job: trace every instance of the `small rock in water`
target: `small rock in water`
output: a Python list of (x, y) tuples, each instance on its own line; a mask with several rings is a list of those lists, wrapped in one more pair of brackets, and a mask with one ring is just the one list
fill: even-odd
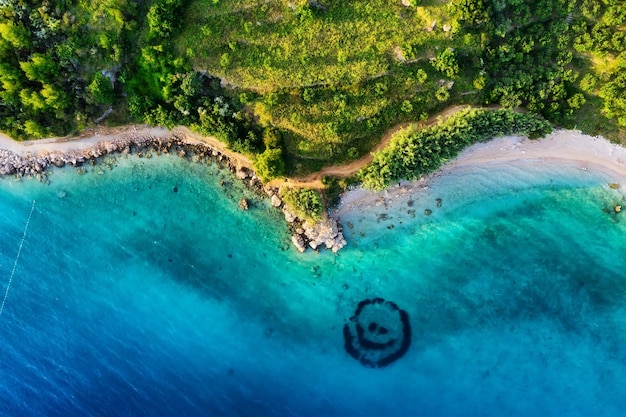
[(239, 202), (239, 207), (243, 210), (248, 210), (249, 206), (248, 200), (244, 198), (242, 198)]
[(432, 214), (432, 210), (430, 209), (425, 209), (424, 212), (425, 215), (428, 216)]
[(299, 252), (304, 252), (306, 248), (306, 245), (304, 239), (302, 236), (303, 235), (295, 234), (292, 237), (292, 242)]
[(621, 212), (622, 208), (622, 206), (620, 205), (616, 205), (614, 208), (615, 213), (617, 213)]
[(437, 198), (436, 200), (436, 204), (437, 208), (440, 208), (442, 205), (442, 200), (441, 198)]
[(63, 190), (61, 190), (57, 192), (57, 197), (60, 198), (65, 198), (67, 196), (67, 192)]
[(275, 207), (279, 207), (282, 205), (282, 201), (275, 193), (271, 198), (271, 205)]
[(610, 183), (608, 184), (610, 188), (615, 189), (617, 189), (621, 186), (617, 183)]
[(247, 171), (243, 169), (240, 169), (236, 171), (236, 177), (241, 180), (247, 179), (249, 175)]
[(176, 185), (173, 190), (174, 193), (177, 193), (178, 192), (178, 188)]

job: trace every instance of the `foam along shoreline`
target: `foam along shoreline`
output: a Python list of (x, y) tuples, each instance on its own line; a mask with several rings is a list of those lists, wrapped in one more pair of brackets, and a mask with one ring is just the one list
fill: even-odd
[(626, 184), (626, 148), (610, 142), (602, 137), (585, 135), (578, 131), (568, 130), (557, 130), (544, 138), (533, 140), (520, 136), (509, 136), (497, 138), (485, 143), (479, 143), (468, 147), (456, 158), (450, 161), (435, 173), (423, 178), (410, 182), (403, 181), (383, 191), (375, 192), (358, 187), (343, 194), (338, 205), (330, 215), (335, 218), (354, 217), (356, 212), (380, 211), (381, 207), (392, 210), (395, 206), (404, 205), (413, 197), (427, 191), (432, 182), (445, 175), (479, 171), (488, 172), (509, 167), (536, 169), (555, 167), (575, 169), (601, 175), (613, 183)]

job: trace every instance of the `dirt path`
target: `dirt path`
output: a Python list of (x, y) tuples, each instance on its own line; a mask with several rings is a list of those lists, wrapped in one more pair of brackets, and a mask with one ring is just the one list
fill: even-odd
[[(20, 153), (43, 151), (81, 149), (102, 141), (109, 141), (128, 136), (164, 136), (169, 134), (168, 129), (144, 125), (126, 125), (128, 126), (114, 127), (98, 126), (94, 128), (85, 129), (76, 136), (61, 137), (21, 142), (14, 141), (5, 135), (0, 134), (0, 148), (7, 149)], [(273, 180), (268, 185), (277, 187), (286, 184), (294, 186), (321, 189), (325, 188), (320, 180), (325, 176), (333, 176), (341, 178), (352, 176), (373, 160), (372, 153), (379, 151), (387, 146), (396, 132), (416, 122), (409, 122), (396, 125), (386, 131), (381, 140), (368, 154), (347, 164), (326, 166), (319, 171), (300, 177)], [(171, 133), (184, 136), (190, 141), (207, 143), (218, 150), (232, 160), (238, 168), (243, 167), (253, 169), (253, 163), (248, 157), (228, 149), (224, 143), (212, 136), (202, 136), (183, 126), (178, 126), (173, 129)], [(424, 122), (418, 122), (417, 126), (421, 128), (434, 125), (440, 120), (471, 106), (465, 105), (453, 105), (434, 115)], [(498, 106), (489, 106), (485, 108), (498, 108)]]
[[(369, 164), (374, 159), (372, 154), (386, 147), (391, 140), (394, 134), (400, 130), (416, 123), (416, 122), (406, 122), (394, 126), (386, 131), (381, 140), (372, 150), (371, 152), (354, 161), (347, 164), (339, 165), (325, 166), (321, 170), (302, 177), (297, 177), (270, 181), (269, 185), (274, 186), (286, 185), (319, 189), (325, 188), (320, 179), (326, 176), (333, 176), (343, 178), (351, 176), (355, 174), (362, 168)], [(435, 125), (440, 120), (470, 106), (464, 105), (453, 105), (430, 117), (424, 122), (417, 122), (419, 128)]]
[(67, 152), (74, 150), (79, 150), (91, 147), (99, 142), (108, 142), (131, 137), (146, 137), (150, 136), (159, 137), (164, 137), (171, 134), (166, 128), (158, 127), (153, 127), (137, 124), (139, 125), (129, 125), (113, 128), (101, 126), (94, 128), (85, 129), (75, 136), (55, 137), (42, 139), (22, 141), (16, 141), (4, 134), (0, 134), (0, 149), (8, 150), (20, 155), (31, 154), (35, 155), (39, 153), (56, 151)]
[(99, 126), (83, 130), (77, 136), (56, 137), (25, 141), (16, 141), (4, 134), (0, 133), (0, 149), (5, 149), (21, 155), (55, 151), (67, 152), (91, 147), (99, 142), (108, 142), (131, 137), (146, 137), (150, 136), (165, 137), (173, 134), (183, 136), (190, 142), (205, 143), (216, 149), (233, 161), (237, 168), (243, 167), (252, 169), (252, 162), (245, 156), (227, 149), (225, 144), (214, 137), (200, 135), (183, 126), (176, 127), (171, 131), (162, 127), (154, 127), (138, 124), (114, 127)]

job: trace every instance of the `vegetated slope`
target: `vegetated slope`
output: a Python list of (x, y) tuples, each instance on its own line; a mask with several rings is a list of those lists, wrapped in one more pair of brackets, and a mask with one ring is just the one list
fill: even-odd
[(507, 107), (521, 106), (556, 123), (625, 141), (626, 109), (626, 11), (621, 0), (265, 0), (110, 0), (95, 2), (83, 0), (5, 0), (0, 6), (0, 129), (16, 137), (37, 137), (64, 134), (91, 124), (110, 108), (110, 122), (139, 121), (165, 126), (186, 125), (201, 133), (216, 135), (234, 150), (255, 155), (260, 175), (268, 179), (284, 173), (299, 174), (314, 171), (324, 165), (354, 160), (369, 152), (389, 128), (403, 122), (424, 120), (453, 104), (497, 104)]
[(528, 113), (524, 114), (510, 110), (466, 109), (458, 112), (436, 125), (423, 129), (418, 129), (414, 126), (410, 126), (393, 134), (389, 146), (375, 153), (371, 164), (360, 171), (359, 176), (366, 188), (383, 189), (393, 181), (401, 179), (414, 179), (439, 169), (444, 162), (457, 156), (464, 147), (499, 136), (522, 133), (532, 139), (541, 137), (551, 132), (551, 126), (544, 118)]
[[(589, 132), (618, 136), (617, 122), (626, 115), (620, 98), (623, 81), (624, 11), (617, 0), (549, 0), (499, 1), (493, 0), (407, 1), (278, 1), (195, 0), (191, 2), (185, 15), (185, 29), (176, 39), (177, 52), (187, 55), (195, 68), (205, 70), (237, 88), (248, 107), (262, 124), (282, 129), (287, 153), (310, 169), (320, 167), (313, 161), (335, 162), (358, 157), (370, 149), (384, 130), (399, 122), (424, 118), (451, 103), (501, 104), (506, 107), (523, 106), (561, 125), (574, 127), (580, 120)], [(599, 43), (606, 45), (590, 54), (580, 46)]]
[(7, 0), (0, 3), (0, 129), (17, 138), (62, 135), (76, 129), (83, 128), (87, 123), (100, 115), (106, 106), (113, 104), (115, 97), (113, 68), (121, 66), (132, 31), (137, 27), (134, 18), (138, 8), (134, 1), (127, 0), (90, 2), (84, 1), (55, 1)]
[[(271, 1), (262, 3), (247, 1), (193, 1), (187, 10), (185, 20), (189, 23), (176, 42), (179, 52), (188, 54), (195, 68), (205, 70), (242, 89), (244, 100), (263, 124), (275, 126), (282, 129), (286, 151), (311, 168), (318, 166), (314, 161), (343, 161), (367, 153), (385, 130), (396, 122), (424, 117), (447, 101), (451, 79), (431, 65), (430, 60), (455, 43), (455, 22), (445, 2), (427, 7), (404, 7), (401, 2), (373, 1), (332, 1), (310, 2)], [(459, 71), (458, 66), (452, 63), (453, 69), (443, 69), (455, 77)]]

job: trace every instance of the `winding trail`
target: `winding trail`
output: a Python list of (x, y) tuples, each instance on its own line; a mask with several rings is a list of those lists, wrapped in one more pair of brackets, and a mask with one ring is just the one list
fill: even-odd
[(188, 141), (196, 141), (205, 143), (218, 150), (229, 158), (234, 163), (237, 168), (247, 168), (253, 171), (253, 163), (247, 156), (233, 151), (227, 148), (226, 144), (215, 137), (211, 136), (204, 136), (196, 133), (184, 126), (178, 126), (172, 129), (172, 134), (182, 134), (186, 137)]
[(392, 127), (385, 132), (380, 142), (367, 154), (358, 159), (347, 164), (326, 166), (316, 172), (300, 177), (270, 180), (269, 186), (275, 186), (286, 185), (319, 189), (325, 188), (320, 179), (326, 176), (332, 176), (340, 178), (345, 178), (356, 174), (362, 168), (372, 162), (374, 153), (386, 147), (389, 143), (396, 132), (411, 125), (415, 125), (419, 128), (435, 125), (441, 120), (463, 109), (470, 108), (481, 108), (496, 109), (500, 106), (487, 106), (453, 105), (446, 108), (442, 111), (430, 117), (424, 122), (407, 122), (398, 124)]
[[(19, 142), (12, 139), (5, 135), (0, 133), (0, 148), (9, 150), (22, 155), (27, 153), (34, 154), (47, 151), (67, 151), (86, 148), (102, 141), (110, 141), (117, 138), (130, 137), (152, 136), (163, 137), (171, 134), (183, 136), (191, 143), (196, 142), (204, 142), (221, 152), (234, 162), (237, 168), (244, 168), (253, 169), (253, 163), (247, 156), (231, 151), (225, 144), (215, 137), (200, 135), (183, 126), (177, 126), (170, 131), (162, 127), (152, 127), (145, 125), (128, 125), (113, 128), (102, 126), (86, 129), (75, 136), (61, 137)], [(326, 176), (344, 178), (354, 175), (373, 160), (373, 154), (387, 146), (395, 133), (402, 129), (412, 125), (422, 128), (434, 125), (443, 119), (465, 108), (479, 108), (496, 109), (500, 106), (487, 106), (453, 105), (430, 117), (424, 122), (408, 122), (397, 124), (386, 131), (377, 145), (367, 154), (358, 159), (346, 164), (325, 166), (321, 170), (301, 177), (285, 178), (272, 180), (267, 185), (274, 187), (279, 187), (283, 185), (321, 189), (325, 188), (320, 179)]]

